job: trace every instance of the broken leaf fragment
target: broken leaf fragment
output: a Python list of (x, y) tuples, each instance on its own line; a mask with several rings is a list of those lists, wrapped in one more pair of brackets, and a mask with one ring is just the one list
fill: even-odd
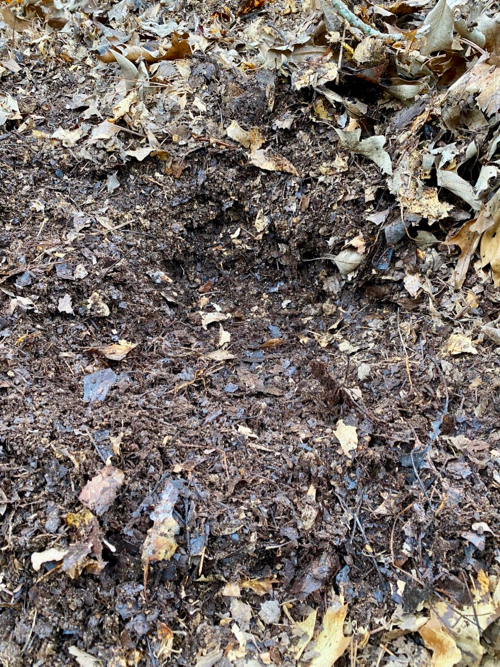
[(459, 333), (456, 333), (451, 335), (447, 342), (445, 346), (445, 351), (449, 354), (453, 355), (466, 354), (478, 354), (477, 349), (473, 347), (471, 338), (463, 334)]
[(179, 526), (173, 515), (174, 507), (179, 495), (178, 491), (171, 480), (167, 480), (159, 500), (151, 516), (154, 522), (147, 535), (142, 550), (142, 561), (144, 569), (144, 587), (146, 587), (150, 563), (165, 560), (170, 560), (178, 547), (174, 536), (179, 532)]
[(99, 347), (90, 348), (90, 351), (94, 352), (111, 360), (118, 361), (123, 360), (130, 351), (137, 347), (138, 343), (132, 343), (122, 339), (117, 343)]
[(125, 476), (123, 472), (114, 466), (108, 465), (102, 469), (100, 473), (89, 481), (82, 490), (79, 497), (80, 501), (99, 516), (105, 513), (114, 501), (120, 488), (124, 482)]
[(75, 658), (77, 662), (80, 667), (99, 667), (102, 665), (102, 661), (96, 658), (92, 655), (82, 650), (75, 646), (70, 646), (68, 650), (70, 654)]
[(273, 154), (266, 150), (254, 150), (250, 156), (250, 162), (255, 166), (266, 171), (285, 172), (297, 176), (299, 175), (294, 165), (281, 155)]
[(89, 299), (87, 308), (90, 313), (93, 317), (107, 317), (110, 313), (110, 309), (104, 301), (102, 297), (98, 292), (94, 292)]
[(336, 255), (331, 257), (335, 263), (341, 275), (346, 276), (356, 270), (365, 260), (365, 256), (352, 248), (347, 248)]
[(33, 568), (36, 572), (40, 571), (42, 565), (48, 562), (54, 562), (61, 561), (65, 557), (67, 553), (67, 549), (62, 549), (58, 547), (53, 547), (42, 552), (36, 552), (31, 555), (31, 560)]

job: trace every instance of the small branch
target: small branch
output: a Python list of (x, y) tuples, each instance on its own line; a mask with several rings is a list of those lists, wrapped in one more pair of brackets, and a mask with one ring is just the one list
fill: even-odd
[(321, 0), (321, 4), (325, 3), (329, 3), (337, 14), (341, 17), (351, 26), (359, 30), (365, 35), (382, 39), (385, 41), (395, 41), (403, 39), (404, 35), (400, 33), (391, 34), (383, 33), (366, 24), (349, 9), (342, 0)]

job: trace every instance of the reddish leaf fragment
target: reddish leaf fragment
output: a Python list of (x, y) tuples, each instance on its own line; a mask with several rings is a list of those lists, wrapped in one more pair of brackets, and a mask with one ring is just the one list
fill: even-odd
[(79, 497), (80, 501), (96, 514), (101, 515), (105, 513), (114, 501), (120, 488), (124, 481), (125, 476), (123, 472), (111, 465), (106, 465), (99, 474), (89, 481), (82, 490)]
[(173, 484), (171, 480), (167, 480), (165, 487), (156, 506), (154, 511), (151, 516), (154, 522), (153, 527), (149, 530), (144, 543), (142, 553), (142, 560), (144, 568), (144, 588), (146, 588), (149, 566), (150, 562), (155, 562), (163, 560), (170, 560), (177, 549), (177, 544), (174, 537), (179, 531), (179, 525), (173, 517), (174, 506), (178, 498), (178, 490)]

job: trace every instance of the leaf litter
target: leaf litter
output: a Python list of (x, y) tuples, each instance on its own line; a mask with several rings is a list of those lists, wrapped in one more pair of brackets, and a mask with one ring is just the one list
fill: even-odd
[[(437, 666), (491, 660), (498, 617), (498, 529), (495, 512), (500, 476), (497, 427), (498, 294), (500, 256), (498, 238), (498, 25), (491, 7), (473, 9), (444, 0), (347, 9), (341, 2), (197, 3), (189, 13), (175, 3), (94, 5), (90, 3), (6, 3), (0, 24), (0, 145), (5, 228), (0, 234), (2, 360), (0, 390), (8, 409), (1, 429), (2, 513), (7, 522), (5, 551), (14, 584), (7, 589), (1, 652), (15, 657), (35, 645), (40, 660), (49, 660), (52, 649), (83, 664), (156, 664), (167, 659), (208, 667), (223, 659), (264, 665), (299, 659), (313, 666), (332, 665), (347, 654), (368, 664), (416, 664), (415, 634), (421, 635), (420, 655)], [(81, 648), (33, 621), (33, 637), (12, 624), (20, 599), (44, 619), (55, 595), (72, 600), (69, 613)], [(30, 555), (38, 593), (19, 579), (25, 555)], [(78, 616), (82, 595), (72, 580), (88, 586), (88, 608)], [(110, 608), (116, 628), (107, 636), (99, 629)], [(286, 333), (269, 339), (270, 326)], [(93, 339), (115, 342), (88, 347)]]

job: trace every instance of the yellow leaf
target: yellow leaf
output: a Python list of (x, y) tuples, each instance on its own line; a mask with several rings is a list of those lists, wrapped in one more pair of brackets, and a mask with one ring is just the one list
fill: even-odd
[(345, 424), (343, 420), (339, 420), (337, 423), (337, 428), (334, 432), (334, 434), (338, 440), (344, 453), (348, 456), (351, 451), (356, 449), (358, 444), (358, 439), (356, 427)]
[(477, 354), (477, 350), (472, 346), (471, 338), (460, 333), (456, 333), (451, 335), (447, 342), (445, 347), (445, 351), (452, 355), (457, 355), (466, 353), (469, 354)]
[(304, 621), (296, 623), (297, 628), (303, 632), (303, 633), (296, 647), (297, 652), (295, 657), (297, 665), (298, 664), (303, 653), (313, 637), (316, 622), (317, 610), (315, 610), (309, 614)]
[(250, 160), (253, 165), (261, 169), (269, 171), (284, 172), (298, 176), (298, 173), (295, 167), (285, 158), (277, 154), (273, 155), (264, 150), (256, 150), (251, 153)]
[(344, 605), (337, 609), (330, 607), (326, 612), (323, 619), (323, 628), (318, 637), (315, 644), (314, 649), (317, 654), (310, 663), (309, 667), (331, 667), (344, 653), (351, 641), (351, 638), (344, 636), (343, 631), (344, 620), (347, 612), (347, 605)]

